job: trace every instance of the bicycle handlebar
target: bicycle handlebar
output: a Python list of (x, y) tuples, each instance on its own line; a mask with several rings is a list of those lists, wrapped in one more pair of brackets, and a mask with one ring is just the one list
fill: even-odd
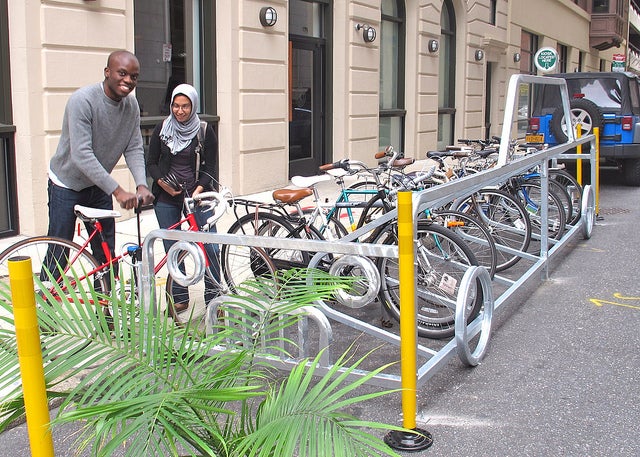
[(409, 176), (404, 176), (400, 182), (399, 181), (399, 186), (395, 188), (390, 191), (390, 195), (394, 195), (401, 190), (413, 190), (417, 188), (419, 184), (431, 178), (435, 174), (437, 166), (433, 166), (430, 170), (424, 173), (419, 173), (413, 177)]
[(458, 139), (457, 141), (468, 146), (475, 144), (479, 145), (483, 149), (486, 147), (494, 145), (499, 144), (502, 138), (493, 135), (490, 139)]
[(349, 169), (349, 159), (343, 159), (341, 160), (333, 163), (321, 165), (319, 168), (320, 171), (326, 171), (334, 169), (343, 169), (348, 171)]
[(226, 212), (229, 206), (228, 201), (233, 198), (230, 190), (226, 188), (222, 188), (220, 192), (210, 191), (200, 193), (191, 197), (184, 198), (188, 206), (190, 200), (205, 208), (205, 211), (213, 211), (213, 214), (207, 219), (206, 224), (209, 227), (215, 224)]

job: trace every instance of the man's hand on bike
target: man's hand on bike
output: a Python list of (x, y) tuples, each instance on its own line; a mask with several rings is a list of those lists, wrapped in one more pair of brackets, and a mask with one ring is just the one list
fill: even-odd
[(132, 209), (137, 207), (138, 203), (138, 196), (142, 197), (142, 203), (144, 204), (151, 203), (154, 199), (153, 195), (146, 186), (138, 186), (137, 193), (133, 193), (125, 191), (120, 185), (113, 193), (113, 195), (123, 209)]
[(154, 196), (148, 187), (143, 185), (138, 185), (136, 195), (138, 202), (137, 204), (141, 203), (143, 205), (147, 205), (152, 204), (155, 198)]

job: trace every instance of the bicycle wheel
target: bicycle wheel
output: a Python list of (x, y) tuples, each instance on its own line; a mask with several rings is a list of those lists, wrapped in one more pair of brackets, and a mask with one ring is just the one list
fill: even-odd
[[(40, 279), (43, 287), (36, 286), (36, 292), (47, 299), (53, 299), (64, 305), (70, 305), (79, 303), (88, 305), (84, 310), (80, 310), (76, 313), (70, 310), (70, 314), (80, 318), (90, 311), (95, 317), (95, 310), (103, 310), (108, 317), (110, 313), (107, 307), (109, 303), (105, 296), (110, 290), (109, 268), (102, 267), (96, 259), (79, 245), (68, 240), (46, 236), (37, 236), (17, 242), (0, 253), (0, 281), (4, 290), (9, 291), (9, 259), (20, 257), (30, 258), (33, 274)], [(8, 322), (5, 316), (0, 316), (0, 327)], [(12, 323), (14, 316), (9, 316)]]
[[(470, 249), (453, 231), (427, 221), (418, 221), (416, 256), (417, 271), (416, 284), (417, 328), (418, 336), (439, 339), (451, 337), (455, 332), (454, 322), (459, 286), (468, 267), (479, 264)], [(382, 281), (379, 297), (380, 301), (394, 318), (400, 319), (400, 287), (398, 258), (379, 258), (378, 263)], [(478, 280), (466, 305), (467, 322), (473, 320), (480, 312), (483, 301), (481, 285)], [(383, 244), (397, 244), (397, 223), (393, 222), (380, 231), (375, 242)]]
[[(561, 203), (563, 209), (565, 214), (565, 226), (568, 221), (573, 219), (573, 203), (572, 198), (566, 188), (556, 181), (550, 177), (548, 181), (548, 186), (549, 192), (554, 194)], [(541, 182), (539, 178), (528, 178), (524, 183), (532, 183), (541, 186)]]
[[(267, 212), (258, 212), (245, 215), (232, 224), (228, 231), (231, 234), (277, 237), (295, 239), (301, 239), (302, 230), (296, 230), (293, 225), (283, 218)], [(271, 259), (277, 270), (283, 269), (302, 268), (308, 266), (310, 258), (310, 253), (304, 251), (292, 249), (269, 248), (264, 250), (264, 253)], [(222, 247), (223, 255), (222, 257), (224, 261), (227, 255), (226, 251), (230, 249), (226, 244)]]
[(376, 195), (378, 191), (378, 186), (375, 181), (369, 180), (361, 180), (352, 184), (342, 192), (342, 199), (337, 202), (336, 217), (342, 225), (352, 231), (359, 227), (359, 223), (362, 214), (368, 201)]
[[(238, 286), (246, 281), (262, 277), (273, 277), (276, 269), (271, 260), (261, 248), (244, 246), (224, 245), (220, 255), (214, 259), (209, 259), (210, 268), (205, 268), (203, 280), (187, 287), (187, 297), (190, 307), (188, 311), (180, 313), (175, 312), (170, 303), (174, 298), (176, 279), (169, 274), (166, 283), (165, 295), (166, 313), (177, 323), (185, 323), (189, 321), (198, 328), (202, 327), (206, 314), (206, 310), (210, 302), (218, 296), (229, 293), (238, 293)], [(193, 258), (186, 251), (179, 254), (177, 267), (188, 275), (194, 271)]]
[[(393, 209), (393, 204), (389, 199), (387, 194), (383, 193), (379, 193), (372, 197), (368, 202), (361, 214), (357, 227), (359, 228), (371, 223), (384, 214)], [(376, 238), (381, 230), (381, 228), (377, 226), (373, 231), (369, 238), (374, 239)]]
[[(303, 214), (306, 220), (311, 226), (314, 233), (314, 239), (324, 239), (328, 241), (338, 240), (347, 235), (348, 231), (342, 223), (336, 218), (335, 214), (330, 216), (328, 220), (327, 220), (325, 215), (313, 208), (303, 209)], [(302, 227), (305, 222), (302, 222)]]
[(468, 214), (457, 211), (449, 210), (435, 210), (430, 213), (431, 218), (436, 222), (443, 226), (452, 230), (466, 243), (473, 253), (479, 264), (487, 269), (491, 278), (494, 277), (497, 265), (497, 249), (492, 235), (488, 228), (476, 218)]
[(484, 223), (489, 230), (495, 242), (497, 250), (497, 259), (496, 272), (503, 271), (513, 266), (521, 259), (520, 255), (507, 251), (511, 249), (524, 252), (528, 249), (531, 238), (531, 223), (527, 212), (519, 201), (509, 193), (498, 189), (483, 189), (478, 192), (460, 201), (454, 202), (451, 209), (471, 214)]
[[(541, 228), (544, 223), (541, 217), (542, 187), (538, 184), (528, 181), (519, 184), (516, 190), (518, 196), (528, 212), (534, 235), (541, 236)], [(549, 187), (548, 192), (547, 219), (548, 233), (549, 237), (556, 239), (560, 239), (564, 233), (566, 225), (566, 218), (563, 204), (560, 198)]]
[(553, 169), (549, 171), (549, 177), (555, 182), (556, 182), (565, 189), (568, 194), (571, 201), (572, 210), (570, 218), (567, 218), (567, 225), (574, 225), (580, 221), (582, 206), (582, 187), (578, 182), (576, 178), (567, 171), (558, 169)]
[(8, 260), (14, 257), (27, 257), (31, 259), (33, 273), (45, 284), (51, 286), (52, 280), (62, 284), (64, 276), (68, 281), (69, 287), (78, 288), (84, 285), (89, 285), (99, 291), (106, 293), (110, 290), (108, 268), (102, 268), (99, 262), (87, 250), (83, 250), (81, 246), (71, 241), (59, 238), (46, 236), (38, 236), (22, 240), (10, 246), (0, 254), (0, 281), (9, 283)]

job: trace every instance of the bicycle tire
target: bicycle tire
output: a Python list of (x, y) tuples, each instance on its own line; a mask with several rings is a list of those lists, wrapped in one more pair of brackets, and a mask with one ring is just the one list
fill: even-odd
[[(455, 329), (454, 321), (456, 308), (457, 294), (460, 284), (468, 266), (479, 265), (473, 253), (455, 232), (437, 224), (426, 221), (418, 221), (416, 254), (417, 274), (416, 281), (417, 331), (419, 336), (436, 339), (443, 339), (453, 336)], [(379, 258), (378, 266), (382, 280), (379, 300), (395, 320), (400, 320), (400, 306), (398, 264), (398, 258)], [(482, 287), (477, 280), (474, 295), (467, 305), (467, 322), (472, 321), (480, 312), (483, 304)], [(379, 233), (374, 242), (382, 244), (397, 244), (397, 222), (388, 224)]]
[(572, 203), (572, 209), (571, 218), (567, 218), (567, 224), (573, 226), (579, 222), (582, 214), (582, 193), (583, 189), (582, 187), (575, 177), (565, 170), (557, 169), (553, 169), (549, 171), (549, 177), (554, 181), (561, 185), (567, 192)]
[[(205, 268), (205, 274), (211, 283), (219, 288), (218, 294), (238, 293), (238, 286), (248, 280), (255, 279), (259, 276), (266, 276), (275, 277), (275, 267), (270, 259), (261, 248), (256, 247), (224, 245), (219, 259), (209, 259), (209, 262), (220, 262), (220, 270), (222, 278), (215, 278), (210, 268)], [(205, 295), (203, 284), (206, 284), (206, 279), (188, 287), (190, 310), (180, 313), (175, 312), (171, 304), (173, 287), (176, 280), (168, 274), (165, 290), (165, 301), (166, 311), (176, 324), (184, 325), (187, 321), (191, 321), (196, 327), (200, 327), (206, 316), (206, 310), (209, 304), (204, 299), (201, 303), (198, 298)], [(188, 271), (192, 271), (186, 263), (192, 260), (186, 251), (178, 255), (178, 269), (182, 266)]]
[[(540, 185), (534, 182), (525, 182), (518, 184), (517, 195), (529, 213), (529, 216), (534, 234), (539, 237), (541, 233), (542, 224), (540, 210), (541, 212), (541, 201), (542, 189)], [(550, 238), (556, 239), (560, 239), (564, 233), (566, 226), (566, 218), (563, 204), (560, 198), (550, 189), (548, 189), (547, 196), (548, 200), (547, 211), (547, 218), (548, 234)]]
[[(548, 179), (548, 186), (549, 192), (552, 192), (560, 201), (564, 210), (565, 214), (565, 225), (571, 220), (573, 219), (573, 207), (574, 203), (567, 189), (554, 179)], [(525, 183), (532, 183), (541, 186), (541, 182), (540, 178), (530, 178), (526, 179)]]
[[(237, 219), (231, 226), (228, 231), (229, 234), (241, 234), (248, 235), (278, 237), (296, 239), (300, 239), (303, 231), (297, 229), (289, 222), (283, 218), (267, 212), (258, 212), (245, 215)], [(294, 268), (303, 268), (308, 266), (311, 257), (309, 252), (290, 249), (264, 248), (264, 252), (271, 259), (277, 270), (282, 270)], [(224, 251), (229, 249), (228, 245), (223, 245), (223, 261), (227, 255)]]
[(430, 214), (434, 221), (455, 232), (467, 245), (472, 251), (479, 265), (486, 268), (491, 278), (493, 279), (497, 266), (497, 250), (493, 236), (485, 224), (469, 214), (458, 211), (442, 209), (431, 211)]
[[(344, 227), (349, 228), (351, 232), (360, 227), (359, 223), (362, 214), (365, 209), (367, 202), (376, 195), (373, 191), (378, 191), (378, 185), (375, 181), (369, 180), (360, 180), (348, 186), (346, 190), (347, 201), (342, 204), (353, 205), (347, 208), (336, 207), (336, 217)], [(352, 194), (348, 191), (354, 191)]]
[[(329, 241), (339, 240), (341, 238), (345, 236), (349, 233), (345, 226), (337, 219), (335, 214), (331, 215), (328, 221), (325, 219), (325, 215), (319, 213), (315, 220), (311, 220), (308, 218), (316, 212), (315, 208), (303, 208), (303, 214), (307, 221), (310, 223), (316, 239), (323, 239)], [(319, 219), (322, 221), (320, 226), (318, 228), (317, 220)]]
[[(387, 194), (385, 193), (379, 193), (370, 199), (361, 214), (357, 227), (360, 228), (375, 221), (378, 218), (389, 211), (394, 207)], [(369, 236), (369, 239), (376, 239), (383, 227), (376, 227)]]
[[(64, 269), (65, 275), (70, 281), (75, 282), (74, 274), (82, 281), (90, 279), (92, 284), (96, 284), (102, 292), (107, 293), (111, 290), (106, 268), (101, 268), (101, 265), (89, 251), (83, 249), (79, 244), (65, 239), (48, 236), (35, 236), (20, 241), (10, 246), (0, 253), (0, 280), (9, 280), (8, 267), (8, 260), (13, 257), (27, 257), (31, 259), (33, 273), (45, 281), (49, 280), (48, 276), (42, 271), (47, 251), (51, 245), (63, 250), (60, 255), (64, 256), (64, 260), (60, 257), (52, 261)], [(68, 258), (75, 259), (72, 265), (68, 265)], [(53, 277), (57, 276), (58, 272), (53, 271)], [(94, 273), (89, 275), (86, 273)]]
[(506, 191), (495, 189), (482, 189), (476, 193), (459, 201), (454, 202), (450, 209), (473, 214), (488, 228), (495, 241), (497, 259), (496, 272), (504, 271), (518, 263), (522, 257), (517, 254), (513, 254), (502, 248), (504, 247), (522, 252), (526, 252), (530, 244), (532, 231), (530, 219), (526, 210), (519, 200)]
[[(97, 304), (91, 302), (93, 298), (89, 291), (96, 290), (100, 292), (102, 297), (110, 291), (110, 277), (108, 268), (103, 268), (99, 262), (86, 250), (77, 243), (60, 238), (47, 236), (37, 236), (22, 240), (10, 246), (0, 253), (0, 282), (6, 283), (6, 290), (9, 290), (9, 259), (22, 257), (31, 259), (32, 273), (39, 278), (47, 290), (39, 289), (37, 283), (35, 292), (45, 296), (49, 294), (61, 303), (77, 303), (84, 296), (88, 296), (91, 307)], [(55, 265), (56, 271), (52, 271), (50, 275), (46, 273), (47, 268), (43, 268), (49, 247), (58, 251), (53, 254), (57, 257), (49, 265)], [(109, 301), (98, 297), (99, 301), (95, 309), (104, 312), (106, 317), (110, 315), (108, 308)], [(56, 279), (62, 290), (68, 290), (68, 294), (63, 297), (53, 283), (52, 279)], [(66, 285), (63, 281), (62, 275), (66, 278)], [(67, 289), (67, 284), (74, 289)], [(69, 264), (69, 259), (74, 260)], [(75, 315), (81, 316), (82, 312)]]

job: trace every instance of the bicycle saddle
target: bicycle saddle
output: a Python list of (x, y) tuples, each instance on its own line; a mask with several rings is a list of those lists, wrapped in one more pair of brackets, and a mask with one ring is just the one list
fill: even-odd
[(114, 218), (122, 216), (118, 211), (114, 210), (101, 209), (83, 206), (81, 205), (74, 205), (74, 211), (77, 217), (84, 221), (108, 218)]

